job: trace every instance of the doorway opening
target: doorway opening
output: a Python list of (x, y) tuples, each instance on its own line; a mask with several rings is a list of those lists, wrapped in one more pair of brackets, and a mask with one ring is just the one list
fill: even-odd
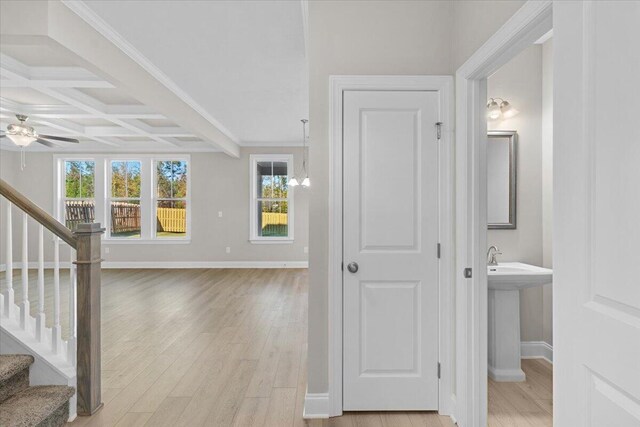
[(515, 425), (524, 417), (532, 426), (547, 426), (552, 424), (553, 400), (552, 271), (552, 152), (553, 136), (552, 33), (550, 32), (525, 49), (487, 78), (487, 192), (488, 338), (488, 426)]
[[(491, 111), (503, 113), (510, 102), (507, 95), (502, 96), (488, 92), (488, 81), (500, 68), (519, 55), (552, 30), (552, 2), (528, 2), (496, 33), (457, 70), (456, 75), (456, 285), (455, 290), (456, 312), (455, 332), (456, 360), (456, 417), (460, 425), (479, 427), (488, 425), (488, 409), (489, 295), (487, 259), (488, 237), (488, 160), (487, 114), (489, 97), (494, 98), (495, 104), (489, 103)], [(518, 222), (517, 215), (512, 225), (508, 184), (502, 191), (507, 191), (506, 215), (501, 216), (503, 230), (507, 230)], [(498, 135), (507, 141), (502, 144), (509, 146), (510, 135)], [(508, 150), (502, 150), (503, 158), (510, 159)], [(505, 170), (509, 177), (509, 168), (503, 169), (503, 178)], [(511, 307), (519, 302), (517, 297)], [(503, 131), (515, 129), (498, 128)], [(517, 139), (517, 131), (513, 136)]]

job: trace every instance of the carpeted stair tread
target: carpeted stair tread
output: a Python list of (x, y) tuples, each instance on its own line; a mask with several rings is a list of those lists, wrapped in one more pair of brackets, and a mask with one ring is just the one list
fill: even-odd
[(13, 355), (0, 355), (0, 385), (12, 377), (16, 374), (28, 368), (34, 361), (34, 357), (30, 355), (24, 355), (17, 354)]
[(33, 386), (16, 394), (4, 402), (0, 404), (0, 426), (7, 427), (25, 427), (49, 425), (57, 425), (47, 421), (51, 417), (55, 417), (56, 412), (61, 406), (65, 405), (75, 392), (74, 388), (66, 386), (54, 385), (49, 386)]

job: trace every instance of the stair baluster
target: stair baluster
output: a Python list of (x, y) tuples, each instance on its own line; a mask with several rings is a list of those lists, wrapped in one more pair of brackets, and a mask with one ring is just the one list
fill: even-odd
[(39, 342), (44, 343), (46, 338), (45, 332), (46, 322), (45, 318), (44, 273), (44, 226), (39, 224), (38, 247), (38, 278), (37, 282), (38, 298), (38, 311), (36, 315), (36, 338)]
[(61, 350), (61, 338), (60, 311), (60, 289), (59, 256), (59, 242), (57, 237), (54, 242), (54, 292), (53, 299), (54, 305), (52, 335), (52, 349), (55, 354), (60, 354)]
[(69, 267), (69, 289), (68, 293), (69, 297), (69, 332), (67, 344), (67, 359), (74, 367), (76, 363), (76, 288), (76, 268), (75, 264), (76, 256), (76, 251), (70, 247), (69, 250), (70, 254)]
[(15, 304), (14, 306), (13, 274), (13, 258), (12, 251), (13, 253), (12, 238), (12, 204), (8, 201), (6, 204), (6, 244), (5, 257), (6, 265), (5, 282), (4, 305), (4, 314), (8, 317), (13, 318)]
[(25, 213), (22, 214), (22, 260), (21, 264), (22, 294), (22, 302), (20, 308), (20, 325), (23, 330), (27, 330), (29, 326), (30, 312), (30, 304), (28, 294), (28, 215)]

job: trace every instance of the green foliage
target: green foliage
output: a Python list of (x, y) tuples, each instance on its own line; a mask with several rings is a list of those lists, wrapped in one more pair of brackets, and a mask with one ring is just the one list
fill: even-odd
[(123, 198), (139, 198), (141, 193), (141, 163), (138, 161), (114, 161), (112, 164), (112, 175), (111, 179), (112, 187), (112, 197)]
[(91, 161), (65, 161), (65, 193), (67, 198), (91, 198), (95, 197), (95, 163)]
[(156, 171), (158, 198), (187, 198), (187, 163), (184, 161), (158, 161)]

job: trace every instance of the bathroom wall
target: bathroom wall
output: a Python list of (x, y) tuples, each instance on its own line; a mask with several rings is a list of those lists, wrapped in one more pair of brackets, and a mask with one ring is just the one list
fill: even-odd
[[(543, 194), (547, 194), (548, 190), (543, 189), (543, 182), (549, 183), (549, 177), (545, 176), (543, 165), (543, 45), (532, 45), (504, 66), (488, 79), (488, 96), (507, 99), (520, 113), (510, 119), (488, 122), (488, 129), (513, 130), (518, 131), (517, 172), (517, 230), (488, 230), (488, 243), (498, 246), (502, 253), (498, 261), (519, 261), (535, 265), (543, 265), (545, 256), (543, 232), (547, 223), (543, 221)], [(549, 330), (545, 331), (545, 326), (551, 326), (550, 313), (545, 312), (544, 288), (532, 288), (521, 291), (521, 341), (542, 341), (550, 338)], [(545, 314), (549, 316), (545, 321)]]
[[(542, 46), (542, 219), (543, 267), (552, 268), (552, 238), (553, 188), (553, 60), (553, 39), (549, 39)], [(543, 288), (543, 340), (551, 345), (553, 341), (552, 326), (552, 286), (548, 285)]]

